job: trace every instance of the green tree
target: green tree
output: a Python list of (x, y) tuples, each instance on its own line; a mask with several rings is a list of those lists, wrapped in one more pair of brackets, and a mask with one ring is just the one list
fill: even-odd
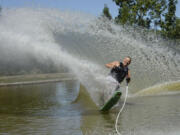
[(174, 35), (176, 30), (176, 23), (178, 23), (178, 21), (176, 21), (176, 14), (175, 16), (176, 8), (177, 0), (169, 0), (168, 5), (168, 10), (166, 14), (165, 15), (165, 20), (163, 25), (162, 28), (164, 34), (172, 38), (173, 38)]
[(174, 39), (178, 39), (180, 42), (180, 18), (176, 18), (176, 24), (174, 29), (172, 33), (172, 35)]
[(103, 10), (103, 12), (102, 16), (107, 17), (110, 21), (112, 18), (112, 17), (109, 11), (109, 9), (105, 3)]
[(112, 0), (117, 4), (115, 5), (119, 6), (119, 13), (117, 17), (115, 19), (116, 23), (121, 24), (132, 24), (132, 18), (134, 18), (134, 13), (133, 15), (131, 11), (133, 4), (134, 6), (134, 4), (133, 0), (127, 0), (129, 1), (121, 0)]
[(154, 29), (157, 29), (160, 25), (161, 27), (163, 14), (165, 12), (166, 8), (166, 0), (113, 0), (119, 8), (119, 13), (117, 17), (115, 19), (116, 22), (122, 24), (127, 24), (135, 26), (140, 26), (148, 28), (154, 27)]

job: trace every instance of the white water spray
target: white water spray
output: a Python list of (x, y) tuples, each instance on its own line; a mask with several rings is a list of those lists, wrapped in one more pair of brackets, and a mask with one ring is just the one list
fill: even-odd
[[(89, 15), (81, 13), (63, 12), (58, 10), (42, 9), (35, 9), (24, 8), (20, 9), (16, 9), (4, 10), (0, 18), (0, 59), (1, 67), (0, 71), (7, 71), (14, 74), (22, 70), (30, 70), (37, 71), (41, 70), (49, 72), (54, 68), (60, 72), (62, 65), (67, 69), (74, 73), (79, 80), (87, 89), (95, 103), (99, 105), (99, 99), (103, 91), (108, 91), (109, 87), (106, 83), (105, 78), (109, 71), (105, 69), (104, 64), (116, 60), (122, 60), (124, 56), (130, 55), (132, 58), (131, 70), (132, 76), (132, 83), (133, 91), (138, 90), (142, 88), (146, 88), (155, 84), (171, 80), (177, 80), (180, 75), (180, 57), (178, 52), (176, 52), (167, 46), (162, 46), (163, 42), (152, 39), (154, 43), (149, 43), (137, 38), (135, 38), (130, 34), (125, 31), (125, 29), (110, 22), (103, 21)], [(132, 32), (133, 34), (138, 35), (136, 32)]]

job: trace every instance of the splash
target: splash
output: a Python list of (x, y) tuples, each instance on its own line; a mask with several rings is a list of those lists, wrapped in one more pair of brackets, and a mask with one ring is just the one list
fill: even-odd
[(0, 18), (0, 52), (1, 74), (22, 74), (28, 71), (29, 73), (48, 72), (73, 72), (79, 80), (87, 89), (94, 101), (98, 104), (100, 97), (104, 91), (109, 91), (110, 87), (106, 82), (106, 77), (109, 71), (109, 70), (104, 67), (104, 64), (116, 60), (121, 60), (128, 55), (132, 57), (132, 63), (130, 67), (132, 76), (132, 82), (130, 86), (130, 91), (135, 92), (141, 89), (168, 81), (179, 80), (180, 74), (180, 59), (179, 52), (174, 50), (161, 39), (156, 38), (153, 34), (145, 33), (147, 36), (142, 36), (142, 32), (126, 27), (117, 26), (111, 22), (78, 12), (77, 13), (66, 11), (61, 11), (53, 9), (41, 9), (21, 8), (19, 9), (12, 9), (4, 10)]
[(180, 94), (180, 81), (175, 81), (173, 82), (168, 82), (157, 85), (141, 90), (136, 93), (132, 95), (130, 96), (132, 97), (143, 96), (147, 96), (162, 95), (167, 95), (176, 94)]

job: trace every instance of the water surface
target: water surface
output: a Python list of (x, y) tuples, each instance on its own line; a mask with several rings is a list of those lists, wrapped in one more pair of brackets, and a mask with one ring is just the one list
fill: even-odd
[[(24, 134), (28, 135), (35, 134), (42, 135), (46, 134), (57, 135), (90, 135), (115, 134), (115, 130), (114, 125), (117, 114), (123, 102), (123, 98), (119, 103), (119, 107), (115, 108), (109, 113), (102, 114), (98, 111), (98, 107), (94, 104), (84, 88), (80, 86), (79, 81), (68, 81), (64, 82), (41, 84), (28, 85), (24, 86), (2, 87), (0, 89), (0, 134), (15, 135)], [(180, 94), (176, 94), (172, 95), (165, 95), (140, 97), (128, 98), (128, 100), (124, 110), (119, 119), (118, 128), (124, 135), (162, 135), (166, 134), (171, 135), (176, 135), (180, 133), (180, 108), (179, 104), (180, 100)]]

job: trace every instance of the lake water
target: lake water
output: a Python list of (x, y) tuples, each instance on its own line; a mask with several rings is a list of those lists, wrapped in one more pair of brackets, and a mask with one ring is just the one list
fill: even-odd
[[(85, 88), (81, 86), (78, 81), (68, 81), (64, 82), (28, 85), (24, 86), (2, 87), (0, 89), (0, 135), (46, 135), (44, 134), (53, 135), (111, 135), (115, 134), (115, 130), (114, 126), (117, 114), (122, 104), (124, 99), (121, 99), (118, 107), (114, 108), (111, 112), (103, 114), (99, 112), (98, 107), (96, 106), (88, 95)], [(169, 95), (149, 96), (128, 98), (125, 108), (120, 116), (118, 123), (118, 130), (124, 135), (176, 135), (180, 134), (180, 94), (171, 94)]]

